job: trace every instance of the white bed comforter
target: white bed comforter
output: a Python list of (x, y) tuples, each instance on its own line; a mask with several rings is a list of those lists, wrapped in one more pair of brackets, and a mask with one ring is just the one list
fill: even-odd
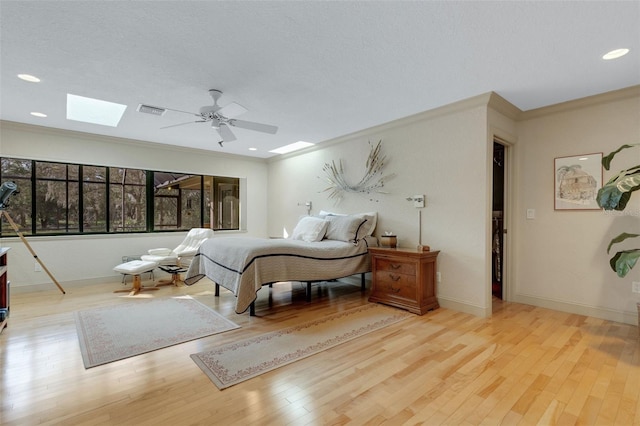
[(287, 239), (267, 239), (243, 237), (208, 238), (200, 247), (186, 275), (185, 283), (190, 286), (205, 276), (229, 290), (237, 297), (235, 311), (242, 314), (256, 298), (256, 294), (264, 284), (285, 281), (320, 281), (340, 278), (370, 271), (371, 265), (367, 242), (363, 239), (356, 243), (331, 240), (323, 240), (319, 242), (309, 242)]

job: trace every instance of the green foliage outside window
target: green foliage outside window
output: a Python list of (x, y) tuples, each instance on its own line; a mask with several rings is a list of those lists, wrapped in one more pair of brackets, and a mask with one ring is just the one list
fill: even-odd
[[(236, 189), (233, 202), (238, 205), (239, 179), (99, 166), (36, 161), (22, 159), (0, 158), (0, 182), (15, 181), (19, 191), (11, 197), (8, 212), (25, 235), (54, 235), (100, 233), (148, 232), (167, 230), (186, 230), (195, 227), (211, 226), (215, 229), (238, 229), (239, 219), (239, 209), (213, 208), (217, 206), (229, 205), (229, 191), (222, 193), (219, 189), (221, 182)], [(10, 236), (16, 233), (3, 220), (0, 236)]]

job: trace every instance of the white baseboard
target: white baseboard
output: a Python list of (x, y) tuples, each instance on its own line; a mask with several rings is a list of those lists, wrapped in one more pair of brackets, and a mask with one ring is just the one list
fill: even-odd
[[(88, 285), (101, 284), (111, 282), (118, 282), (121, 276), (111, 276), (109, 277), (100, 277), (88, 279), (70, 281), (60, 282), (60, 286), (64, 289), (71, 288), (77, 288), (84, 287)], [(56, 285), (52, 282), (48, 283), (44, 283), (15, 286), (11, 285), (10, 291), (15, 294), (22, 293), (38, 292), (52, 290), (58, 290)]]
[(515, 294), (513, 300), (515, 302), (551, 309), (559, 311), (582, 315), (633, 325), (638, 325), (638, 312), (620, 311), (587, 305), (583, 305), (533, 296), (520, 294)]
[(438, 296), (438, 302), (441, 307), (465, 313), (484, 318), (491, 316), (491, 307), (487, 308), (472, 305), (466, 302), (454, 299)]

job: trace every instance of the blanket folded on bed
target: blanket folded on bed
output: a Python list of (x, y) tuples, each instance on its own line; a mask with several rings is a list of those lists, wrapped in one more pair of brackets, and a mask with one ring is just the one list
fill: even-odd
[(356, 243), (330, 240), (323, 240), (319, 242), (309, 242), (287, 239), (267, 239), (243, 237), (208, 238), (201, 246), (189, 268), (185, 281), (190, 286), (205, 276), (234, 293), (237, 297), (235, 310), (238, 314), (244, 312), (256, 298), (256, 294), (263, 285), (282, 281), (320, 281), (341, 278), (356, 274), (370, 271), (370, 258), (366, 239), (361, 240)]

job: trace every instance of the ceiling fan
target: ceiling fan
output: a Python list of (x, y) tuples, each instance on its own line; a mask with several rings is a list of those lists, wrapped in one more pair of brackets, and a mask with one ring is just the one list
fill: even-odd
[(200, 108), (199, 113), (196, 113), (168, 108), (163, 109), (197, 116), (198, 120), (161, 127), (164, 129), (194, 123), (210, 122), (212, 128), (216, 130), (222, 140), (218, 142), (222, 148), (223, 143), (236, 140), (236, 137), (229, 127), (235, 127), (272, 134), (275, 134), (279, 130), (277, 126), (236, 119), (233, 118), (248, 111), (248, 110), (234, 101), (222, 107), (218, 105), (218, 101), (222, 95), (222, 91), (215, 89), (210, 89), (209, 93), (215, 103), (210, 106), (204, 106)]

